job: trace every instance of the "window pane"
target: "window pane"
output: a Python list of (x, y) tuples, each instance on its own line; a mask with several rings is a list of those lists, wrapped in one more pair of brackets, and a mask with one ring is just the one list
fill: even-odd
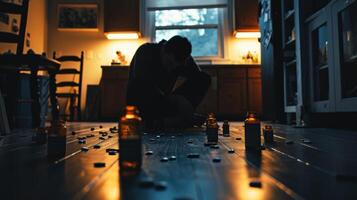
[(162, 26), (183, 25), (192, 25), (213, 24), (218, 24), (218, 8), (214, 8), (206, 9), (208, 8), (204, 8), (202, 9), (194, 9), (172, 10), (165, 10), (155, 11), (155, 26)]
[(182, 29), (160, 30), (156, 30), (156, 37), (155, 39), (157, 43), (163, 39), (167, 40), (171, 38), (172, 36), (176, 35), (180, 35), (186, 37), (191, 41), (192, 45), (192, 55), (193, 57), (200, 56), (217, 56), (218, 54), (218, 36), (217, 29), (213, 28), (208, 28), (204, 29)]

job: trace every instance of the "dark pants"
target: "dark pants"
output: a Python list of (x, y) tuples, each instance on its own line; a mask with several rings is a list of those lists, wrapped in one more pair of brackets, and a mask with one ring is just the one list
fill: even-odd
[(172, 94), (162, 99), (151, 102), (146, 102), (146, 104), (138, 107), (140, 109), (145, 122), (150, 124), (154, 121), (166, 120), (166, 126), (184, 126), (190, 123), (194, 111), (201, 102), (205, 95), (211, 83), (211, 78), (207, 73), (203, 72), (197, 73), (189, 79), (188, 79), (172, 92)]

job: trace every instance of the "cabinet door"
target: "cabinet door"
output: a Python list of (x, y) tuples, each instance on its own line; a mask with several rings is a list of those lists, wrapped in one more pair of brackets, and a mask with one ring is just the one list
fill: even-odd
[(235, 30), (238, 31), (257, 31), (259, 30), (258, 19), (258, 0), (235, 0)]
[(100, 98), (100, 118), (103, 120), (110, 120), (117, 119), (123, 112), (126, 105), (126, 91), (128, 80), (128, 70), (103, 70), (102, 81), (101, 79)]
[(309, 84), (310, 98), (311, 108), (313, 112), (326, 112), (335, 111), (335, 101), (334, 103), (335, 95), (334, 81), (333, 64), (333, 53), (332, 48), (328, 48), (332, 46), (331, 41), (331, 27), (330, 21), (327, 17), (326, 11), (322, 11), (318, 16), (310, 21), (308, 25), (308, 30), (309, 64)]
[(332, 22), (335, 26), (333, 32), (336, 39), (334, 40), (335, 58), (335, 70), (336, 78), (335, 76), (336, 90), (336, 107), (337, 111), (349, 112), (350, 111), (357, 111), (357, 49), (357, 25), (356, 21), (357, 17), (357, 0), (352, 0), (344, 1), (340, 0), (335, 3), (332, 8)]
[(259, 68), (248, 68), (248, 98), (247, 102), (248, 108), (249, 111), (253, 111), (259, 114), (260, 116), (262, 113), (262, 88), (261, 73), (261, 69)]
[(210, 75), (211, 77), (211, 84), (204, 98), (201, 103), (197, 108), (196, 111), (199, 113), (217, 113), (217, 76), (216, 69), (205, 69), (202, 71), (204, 71)]
[(246, 68), (237, 68), (233, 69), (219, 69), (219, 86), (218, 109), (218, 113), (223, 115), (227, 115), (244, 116), (247, 110), (247, 89)]
[(104, 0), (104, 32), (139, 32), (140, 27), (139, 23), (140, 9), (140, 0)]

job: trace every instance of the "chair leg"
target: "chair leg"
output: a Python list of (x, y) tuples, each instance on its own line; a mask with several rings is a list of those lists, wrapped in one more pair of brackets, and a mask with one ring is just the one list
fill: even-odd
[(70, 98), (70, 121), (74, 121), (74, 117), (75, 107), (75, 98), (76, 97), (72, 96)]
[(32, 122), (33, 128), (38, 128), (40, 125), (40, 106), (38, 90), (38, 82), (37, 71), (38, 73), (37, 67), (31, 67), (32, 71), (31, 69), (30, 87), (32, 103)]
[(57, 122), (59, 119), (59, 110), (58, 103), (56, 95), (56, 88), (57, 90), (56, 83), (56, 78), (55, 80), (56, 71), (52, 70), (50, 70), (49, 73), (49, 79), (50, 77), (49, 83), (50, 101), (51, 102), (52, 122)]

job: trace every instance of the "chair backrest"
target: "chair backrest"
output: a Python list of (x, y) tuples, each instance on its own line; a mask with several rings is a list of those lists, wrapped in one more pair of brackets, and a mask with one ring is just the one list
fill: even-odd
[[(78, 62), (79, 64), (79, 68), (78, 70), (73, 68), (69, 69), (59, 69), (61, 70), (57, 73), (60, 74), (67, 74), (67, 75), (71, 74), (75, 75), (79, 75), (78, 90), (78, 99), (77, 103), (78, 115), (78, 120), (82, 119), (81, 118), (81, 111), (80, 107), (81, 99), (82, 88), (83, 74), (84, 54), (84, 53), (82, 50), (81, 53), (80, 57), (76, 56), (69, 55), (65, 55), (58, 57), (56, 56), (56, 52), (53, 53), (53, 59), (54, 59), (62, 63), (65, 62)], [(67, 82), (66, 84), (68, 86), (67, 84), (71, 84)]]
[(20, 15), (20, 26), (18, 34), (17, 34), (10, 32), (4, 32), (0, 31), (0, 43), (12, 43), (17, 44), (16, 54), (21, 54), (23, 53), (25, 37), (28, 12), (28, 10), (29, 0), (23, 0), (21, 5), (10, 3), (0, 1), (0, 12), (6, 14), (13, 14)]

